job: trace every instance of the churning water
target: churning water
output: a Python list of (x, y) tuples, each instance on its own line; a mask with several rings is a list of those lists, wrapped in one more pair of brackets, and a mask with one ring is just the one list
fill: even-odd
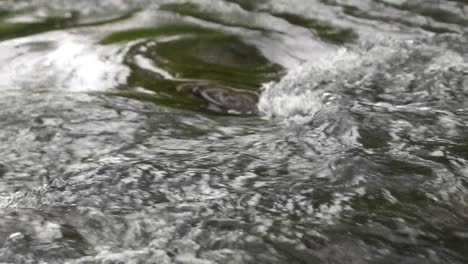
[(464, 0), (308, 0), (166, 0), (153, 1), (110, 0), (0, 0), (0, 263), (180, 263), (208, 264), (225, 263), (468, 263), (468, 2)]

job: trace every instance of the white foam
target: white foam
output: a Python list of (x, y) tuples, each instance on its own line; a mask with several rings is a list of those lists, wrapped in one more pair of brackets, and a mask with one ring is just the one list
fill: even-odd
[[(54, 32), (41, 35), (32, 36), (0, 44), (0, 50), (5, 48), (12, 51), (13, 56), (0, 56), (0, 63), (5, 66), (0, 66), (0, 86), (19, 87), (48, 87), (48, 89), (63, 89), (74, 92), (104, 91), (125, 83), (130, 70), (122, 64), (123, 51), (116, 46), (95, 46), (92, 39), (65, 33), (58, 33)], [(41, 42), (51, 43), (48, 47), (36, 52), (32, 49), (22, 53), (22, 50)]]
[(299, 122), (306, 121), (312, 117), (319, 111), (330, 104), (330, 99), (334, 100), (338, 95), (333, 94), (333, 91), (328, 91), (321, 88), (320, 81), (332, 79), (334, 75), (338, 75), (341, 71), (348, 71), (356, 66), (359, 58), (358, 54), (348, 51), (345, 49), (341, 49), (335, 53), (317, 61), (311, 61), (304, 64), (291, 71), (278, 83), (271, 83), (264, 86), (265, 89), (260, 98), (259, 103), (259, 110), (269, 118), (276, 117), (293, 119)]
[(45, 61), (41, 65), (48, 67), (50, 73), (57, 75), (61, 87), (65, 88), (71, 91), (101, 91), (113, 88), (125, 82), (128, 74), (129, 70), (120, 63), (119, 56), (115, 49), (107, 46), (103, 47), (91, 46), (87, 43), (84, 43), (75, 39), (64, 41), (55, 51), (46, 55)]

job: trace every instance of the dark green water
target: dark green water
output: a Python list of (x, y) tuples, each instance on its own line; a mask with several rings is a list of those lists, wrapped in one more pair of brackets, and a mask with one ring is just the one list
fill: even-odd
[(245, 0), (162, 1), (98, 0), (0, 0), (0, 263), (256, 263), (468, 263), (468, 3), (463, 0), (438, 1), (370, 0), (353, 1)]

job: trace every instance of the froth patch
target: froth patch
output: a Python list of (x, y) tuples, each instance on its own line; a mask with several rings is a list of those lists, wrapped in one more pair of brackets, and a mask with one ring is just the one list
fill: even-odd
[(56, 50), (46, 55), (45, 60), (41, 64), (52, 77), (56, 77), (60, 88), (78, 92), (87, 91), (104, 91), (115, 87), (121, 84), (125, 83), (128, 73), (128, 69), (120, 63), (121, 58), (115, 49), (107, 47), (102, 47), (92, 46), (72, 40), (68, 40), (60, 44)]
[[(13, 45), (5, 44), (11, 47), (16, 54), (7, 58), (8, 67), (2, 70), (3, 75), (10, 76), (2, 80), (3, 84), (16, 87), (46, 87), (49, 89), (57, 89), (75, 92), (83, 92), (104, 91), (115, 87), (125, 83), (129, 72), (128, 68), (121, 64), (122, 56), (123, 52), (116, 47), (102, 46), (98, 46), (94, 45), (91, 39), (75, 36), (68, 34), (46, 34), (35, 39), (35, 37), (24, 38), (20, 43), (9, 43)], [(51, 44), (46, 48), (42, 49), (37, 52), (28, 50), (38, 42), (48, 42)], [(28, 52), (22, 52), (25, 48)]]
[(332, 55), (326, 57), (318, 61), (309, 62), (291, 71), (278, 83), (271, 83), (264, 85), (264, 90), (260, 98), (258, 107), (261, 112), (270, 118), (286, 118), (301, 122), (310, 120), (319, 111), (325, 107), (333, 104), (339, 96), (330, 87), (330, 81), (341, 72), (350, 70), (357, 65), (359, 59), (358, 55), (345, 49), (341, 49)]

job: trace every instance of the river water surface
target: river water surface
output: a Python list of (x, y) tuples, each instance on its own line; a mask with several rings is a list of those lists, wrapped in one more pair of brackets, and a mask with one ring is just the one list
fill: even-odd
[(464, 0), (308, 0), (200, 0), (196, 1), (160, 0), (0, 0), (0, 263), (256, 263), (468, 263), (468, 2)]

